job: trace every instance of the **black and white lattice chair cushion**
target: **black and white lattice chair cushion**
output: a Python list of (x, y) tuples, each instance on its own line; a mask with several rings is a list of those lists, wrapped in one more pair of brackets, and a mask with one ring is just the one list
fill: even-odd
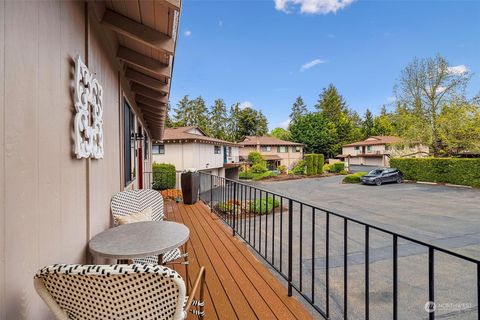
[(152, 220), (158, 221), (164, 219), (164, 203), (163, 198), (158, 191), (150, 189), (140, 189), (138, 190), (131, 190), (120, 192), (114, 195), (111, 201), (111, 208), (115, 225), (117, 224), (115, 216), (127, 216), (141, 211), (147, 208), (152, 208)]
[[(116, 216), (126, 216), (140, 212), (147, 208), (152, 208), (152, 220), (159, 221), (164, 219), (164, 203), (163, 198), (158, 191), (150, 189), (140, 189), (138, 190), (131, 190), (120, 192), (114, 195), (111, 201), (111, 208), (115, 225), (117, 225), (117, 221)], [(181, 251), (178, 248), (163, 255), (163, 264), (173, 261), (182, 257)], [(134, 263), (158, 263), (158, 258), (155, 256), (139, 259), (134, 259)]]
[(75, 265), (57, 264), (45, 267), (36, 274), (34, 281), (36, 290), (58, 319), (77, 319), (81, 320), (108, 319), (169, 319), (178, 320), (187, 318), (183, 308), (186, 297), (186, 289), (184, 281), (176, 271), (163, 266), (143, 264), (123, 265)]

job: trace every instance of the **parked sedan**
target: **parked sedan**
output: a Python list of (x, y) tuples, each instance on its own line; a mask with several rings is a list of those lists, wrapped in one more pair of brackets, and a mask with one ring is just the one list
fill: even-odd
[(393, 182), (402, 183), (403, 181), (403, 177), (401, 173), (398, 169), (394, 168), (389, 168), (385, 169), (376, 169), (371, 171), (366, 175), (361, 178), (361, 182), (364, 184), (372, 184), (379, 186), (383, 183), (389, 182)]

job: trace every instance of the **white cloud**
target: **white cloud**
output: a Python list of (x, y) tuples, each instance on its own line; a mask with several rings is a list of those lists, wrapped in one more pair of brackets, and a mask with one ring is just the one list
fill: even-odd
[(190, 30), (186, 30), (185, 32), (184, 30), (184, 36), (186, 37), (190, 37), (192, 33)]
[(289, 7), (293, 5), (294, 6), (300, 6), (300, 12), (310, 14), (322, 14), (335, 13), (339, 10), (343, 9), (355, 1), (356, 0), (274, 0), (275, 4), (275, 9), (286, 13), (290, 13)]
[(240, 109), (253, 108), (253, 103), (249, 101), (243, 101), (245, 102), (241, 102), (239, 105), (239, 107)]
[(284, 121), (283, 121), (279, 124), (279, 128), (280, 127), (284, 129), (288, 129), (288, 127), (291, 121), (292, 120), (288, 119)]
[(316, 59), (302, 65), (300, 69), (301, 72), (305, 71), (314, 67), (320, 64), (326, 63), (326, 61), (320, 59)]
[(469, 72), (469, 70), (464, 64), (456, 66), (448, 67), (447, 70), (449, 73), (457, 75), (461, 75), (465, 74)]

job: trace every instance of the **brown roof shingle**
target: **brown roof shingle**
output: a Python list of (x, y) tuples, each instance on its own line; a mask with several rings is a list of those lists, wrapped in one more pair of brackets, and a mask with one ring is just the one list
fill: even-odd
[(342, 147), (359, 146), (377, 145), (388, 144), (392, 144), (399, 143), (403, 140), (399, 137), (393, 136), (372, 136), (362, 141), (352, 143), (344, 145)]
[(243, 146), (250, 145), (282, 145), (286, 146), (290, 145), (295, 146), (302, 146), (305, 144), (288, 141), (278, 139), (274, 137), (268, 136), (246, 136), (244, 140), (244, 141), (238, 143), (241, 145), (245, 145)]
[[(164, 136), (162, 140), (164, 142), (171, 143), (176, 141), (181, 142), (195, 142), (208, 143), (220, 145), (238, 146), (238, 144), (231, 142), (223, 140), (210, 137), (205, 134), (200, 128), (193, 126), (188, 127), (166, 128), (164, 132)], [(188, 132), (194, 128), (202, 133), (202, 135)]]

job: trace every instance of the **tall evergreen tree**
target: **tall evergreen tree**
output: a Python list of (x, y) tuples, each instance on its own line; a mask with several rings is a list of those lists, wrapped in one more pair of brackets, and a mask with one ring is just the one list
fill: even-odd
[(189, 116), (191, 106), (190, 103), (189, 96), (185, 95), (182, 99), (178, 101), (176, 108), (174, 110), (173, 122), (173, 126), (178, 127), (186, 126), (187, 124), (188, 114)]
[(237, 130), (235, 134), (235, 141), (241, 141), (247, 136), (252, 135), (256, 135), (260, 136), (265, 135), (268, 131), (268, 122), (266, 118), (261, 111), (258, 111), (251, 108), (245, 108), (237, 111), (237, 117), (238, 123)]
[(222, 139), (223, 140), (227, 139), (227, 110), (225, 102), (221, 99), (214, 100), (214, 105), (211, 107), (209, 119), (209, 131), (212, 136), (218, 139)]
[(227, 121), (226, 132), (226, 137), (228, 141), (237, 142), (238, 142), (237, 138), (238, 126), (238, 115), (240, 110), (239, 105), (241, 104), (237, 102), (231, 105)]
[(307, 108), (301, 96), (297, 96), (296, 100), (292, 106), (291, 113), (289, 117), (291, 121), (292, 122), (296, 121), (299, 117), (307, 114)]
[(369, 109), (367, 109), (365, 113), (364, 118), (362, 125), (362, 132), (365, 138), (370, 136), (374, 135), (374, 119), (373, 115)]
[(315, 107), (325, 118), (335, 123), (341, 122), (341, 118), (348, 114), (348, 109), (345, 101), (343, 97), (339, 93), (336, 87), (332, 83), (326, 88), (324, 88)]

